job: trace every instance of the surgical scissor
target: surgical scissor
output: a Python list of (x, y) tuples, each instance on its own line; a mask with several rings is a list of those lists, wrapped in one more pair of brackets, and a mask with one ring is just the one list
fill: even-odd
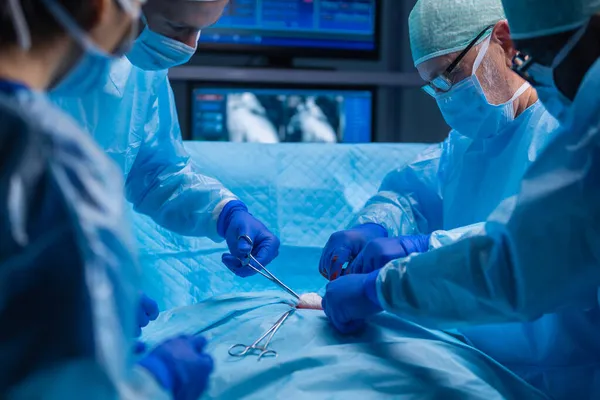
[[(278, 357), (278, 353), (274, 350), (268, 349), (269, 344), (275, 334), (285, 321), (296, 309), (291, 309), (281, 316), (275, 324), (251, 345), (240, 344), (236, 344), (230, 347), (228, 351), (230, 356), (239, 357), (243, 357), (255, 351), (259, 351), (257, 362), (263, 357), (270, 356)], [(263, 346), (258, 345), (266, 336), (270, 335)], [(241, 351), (233, 351), (237, 348), (241, 348)]]
[[(279, 286), (297, 299), (299, 300), (300, 296), (290, 288), (281, 281), (274, 275), (265, 267), (250, 253), (248, 257), (249, 257), (247, 264), (248, 266), (261, 275), (270, 280)], [(246, 235), (242, 235), (237, 239), (245, 239), (252, 247), (253, 242), (250, 237)], [(254, 267), (250, 262), (250, 260), (257, 264), (261, 269)]]

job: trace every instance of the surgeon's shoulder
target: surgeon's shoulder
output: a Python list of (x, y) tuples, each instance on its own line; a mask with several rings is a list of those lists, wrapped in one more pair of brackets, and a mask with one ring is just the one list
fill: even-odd
[(85, 228), (82, 233), (90, 244), (95, 238), (94, 230), (103, 232), (104, 240), (110, 235), (113, 247), (117, 248), (121, 258), (129, 256), (130, 232), (125, 228), (127, 224), (124, 218), (126, 214), (122, 174), (116, 165), (98, 146), (91, 137), (84, 131), (68, 116), (63, 113), (56, 115), (54, 126), (43, 121), (41, 125), (49, 142), (49, 162), (53, 178), (63, 196), (71, 214), (78, 225)]
[(18, 170), (29, 164), (30, 173), (34, 174), (38, 167), (44, 163), (47, 155), (48, 144), (49, 142), (36, 122), (31, 119), (24, 109), (20, 107), (15, 103), (3, 97), (0, 97), (0, 164), (2, 167), (4, 177), (9, 176), (13, 171)]
[[(120, 242), (129, 242), (128, 232), (123, 229), (125, 215), (122, 176), (111, 160), (96, 146), (91, 137), (79, 128), (76, 123), (63, 113), (54, 109), (52, 105), (36, 101), (24, 104), (0, 98), (0, 157), (2, 168), (0, 176), (0, 186), (8, 191), (8, 197), (0, 197), (0, 219), (8, 217), (7, 226), (13, 226), (25, 217), (24, 224), (34, 217), (39, 218), (41, 213), (30, 210), (54, 211), (47, 218), (43, 218), (45, 226), (51, 223), (84, 226), (89, 231), (90, 227), (102, 227), (104, 232), (113, 232)], [(39, 111), (45, 108), (44, 118), (40, 118)], [(22, 214), (32, 212), (32, 216)], [(18, 205), (13, 204), (16, 198)]]
[(0, 246), (7, 255), (17, 251), (32, 241), (55, 229), (69, 224), (69, 219), (65, 217), (66, 209), (64, 199), (57, 187), (52, 171), (52, 141), (38, 121), (24, 108), (17, 103), (4, 97), (0, 97), (0, 163), (2, 170), (0, 177), (0, 212), (0, 237), (5, 237)]
[(112, 61), (107, 80), (102, 87), (102, 91), (104, 94), (120, 98), (134, 93), (138, 96), (143, 94), (156, 85), (156, 82), (164, 82), (167, 78), (168, 71), (146, 71), (139, 68), (132, 64), (126, 56), (124, 56)]
[(437, 163), (446, 155), (454, 151), (458, 147), (464, 148), (472, 141), (453, 130), (452, 130), (444, 141), (429, 146), (416, 156), (408, 165), (421, 165), (425, 163)]
[(542, 132), (548, 133), (552, 133), (557, 132), (560, 126), (559, 122), (543, 105), (539, 99), (531, 108), (530, 124), (534, 126), (538, 130)]
[(33, 97), (27, 104), (27, 117), (30, 131), (38, 132), (46, 144), (46, 151), (49, 151), (48, 158), (56, 172), (62, 171), (64, 175), (68, 177), (71, 183), (78, 185), (78, 190), (87, 189), (91, 186), (97, 187), (101, 186), (104, 191), (113, 195), (122, 191), (122, 176), (117, 167), (99, 147), (90, 135), (69, 115), (65, 113), (44, 96)]
[(55, 150), (59, 151), (78, 150), (90, 158), (98, 158), (103, 152), (96, 144), (91, 135), (70, 115), (47, 99), (41, 98), (32, 104), (31, 112), (36, 120), (40, 127), (51, 139), (54, 144)]

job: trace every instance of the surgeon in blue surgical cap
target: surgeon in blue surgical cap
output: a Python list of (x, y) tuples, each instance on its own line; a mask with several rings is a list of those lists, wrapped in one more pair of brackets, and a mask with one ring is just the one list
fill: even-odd
[(361, 327), (369, 316), (384, 310), (435, 328), (458, 328), (474, 346), (484, 351), (554, 399), (596, 399), (600, 397), (600, 341), (597, 336), (600, 329), (599, 291), (600, 283), (600, 140), (600, 0), (502, 0), (518, 51), (511, 67), (538, 90), (541, 100), (560, 121), (561, 127), (557, 135), (526, 172), (517, 195), (508, 199), (492, 213), (478, 235), (423, 254), (417, 254), (390, 262), (383, 269), (364, 275), (345, 276), (329, 284), (323, 302), (326, 313), (336, 328), (347, 332)]
[(410, 14), (409, 21), (410, 41), (414, 63), (426, 84), (422, 89), (436, 101), (443, 116), (452, 130), (445, 141), (426, 150), (411, 163), (389, 173), (385, 178), (378, 192), (356, 216), (347, 230), (333, 234), (325, 247), (320, 262), (320, 273), (329, 279), (334, 279), (343, 274), (371, 272), (384, 266), (388, 261), (415, 253), (428, 251), (430, 247), (478, 232), (481, 222), (505, 199), (517, 193), (523, 174), (554, 136), (558, 123), (546, 110), (528, 82), (512, 72), (510, 66), (515, 51), (500, 0), (419, 0)]
[(267, 265), (278, 255), (279, 241), (261, 222), (252, 216), (244, 204), (215, 178), (203, 175), (191, 161), (183, 146), (174, 98), (167, 75), (168, 69), (187, 62), (195, 52), (201, 30), (217, 21), (229, 0), (150, 0), (142, 7), (146, 26), (127, 55), (114, 63), (104, 84), (97, 87), (83, 87), (77, 77), (64, 82), (53, 91), (53, 100), (85, 127), (102, 147), (119, 165), (126, 177), (125, 190), (127, 198), (136, 211), (149, 216), (162, 226), (176, 233), (187, 236), (208, 237), (216, 242), (225, 239), (231, 254), (223, 254), (223, 261), (230, 270), (242, 277), (252, 275), (254, 271), (239, 261), (247, 259), (250, 252), (262, 265)]

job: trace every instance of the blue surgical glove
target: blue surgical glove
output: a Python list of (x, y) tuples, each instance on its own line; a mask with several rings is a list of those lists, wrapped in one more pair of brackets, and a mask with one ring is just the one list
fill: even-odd
[(336, 280), (341, 274), (344, 264), (353, 260), (369, 242), (377, 238), (387, 237), (387, 231), (381, 225), (370, 223), (357, 226), (349, 230), (337, 232), (331, 235), (322, 253), (319, 266), (319, 270), (322, 276), (329, 280)]
[(365, 324), (365, 320), (371, 316), (383, 311), (378, 301), (376, 283), (379, 271), (375, 271), (369, 274), (343, 276), (338, 279), (327, 284), (325, 295), (322, 300), (322, 306), (324, 311), (334, 328), (343, 334), (349, 334), (354, 333), (363, 328)]
[[(255, 274), (256, 272), (246, 265), (247, 263), (242, 264), (241, 260), (247, 260), (250, 253), (264, 266), (266, 266), (277, 257), (279, 251), (280, 243), (279, 239), (275, 236), (258, 220), (249, 213), (245, 205), (239, 201), (230, 201), (223, 209), (219, 217), (217, 226), (218, 232), (226, 240), (230, 253), (222, 255), (222, 261), (232, 272), (241, 277), (247, 277)], [(252, 263), (253, 267), (260, 268), (259, 266)], [(248, 237), (252, 242), (248, 242)]]
[(139, 364), (150, 372), (164, 389), (171, 392), (175, 400), (197, 400), (207, 388), (209, 376), (213, 369), (213, 359), (202, 351), (207, 344), (203, 337), (179, 336), (162, 343), (141, 360)]
[(344, 272), (344, 274), (366, 274), (384, 267), (387, 263), (393, 260), (405, 257), (413, 253), (422, 253), (428, 251), (430, 235), (417, 235), (413, 236), (404, 236), (389, 238), (378, 238), (369, 242)]
[(137, 325), (136, 330), (135, 337), (139, 337), (141, 334), (141, 329), (149, 324), (150, 321), (156, 320), (159, 314), (158, 306), (156, 302), (144, 294), (141, 294), (137, 311)]

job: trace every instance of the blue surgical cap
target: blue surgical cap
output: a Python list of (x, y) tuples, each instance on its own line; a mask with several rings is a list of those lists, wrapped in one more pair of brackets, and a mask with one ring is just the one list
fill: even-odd
[[(480, 33), (488, 26), (493, 25), (505, 18), (501, 0), (418, 0), (409, 17), (409, 23), (410, 43), (415, 67), (416, 66), (433, 58), (463, 50)], [(486, 39), (485, 35), (481, 40)]]
[(507, 15), (511, 32), (512, 39), (524, 39), (555, 34), (575, 29), (581, 26), (594, 14), (600, 10), (600, 0), (503, 0), (503, 5)]

